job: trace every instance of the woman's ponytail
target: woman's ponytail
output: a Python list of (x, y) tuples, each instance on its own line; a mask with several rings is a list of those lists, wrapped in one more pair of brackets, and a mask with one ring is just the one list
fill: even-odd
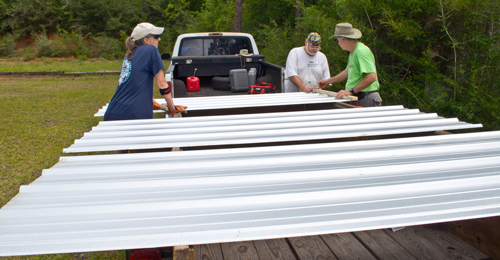
[(126, 46), (128, 50), (127, 51), (125, 57), (128, 59), (126, 60), (131, 60), (133, 54), (138, 47), (144, 44), (144, 43), (143, 39), (142, 39), (138, 41), (134, 41), (134, 38), (130, 37), (128, 37), (125, 43)]

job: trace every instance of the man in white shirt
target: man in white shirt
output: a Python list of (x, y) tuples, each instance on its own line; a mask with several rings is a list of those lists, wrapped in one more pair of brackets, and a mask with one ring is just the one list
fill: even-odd
[(321, 79), (326, 79), (330, 78), (329, 66), (325, 55), (318, 50), (320, 50), (321, 38), (319, 34), (315, 32), (310, 33), (305, 41), (305, 46), (295, 48), (291, 50), (288, 56), (286, 64), (285, 81), (285, 92), (311, 92), (318, 84)]

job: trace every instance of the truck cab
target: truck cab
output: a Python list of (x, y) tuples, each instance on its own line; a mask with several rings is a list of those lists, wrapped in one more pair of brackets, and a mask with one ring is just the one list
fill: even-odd
[[(240, 94), (246, 94), (246, 92), (233, 92), (229, 86), (230, 77), (230, 71), (234, 69), (245, 69), (249, 72), (252, 68), (256, 76), (256, 83), (266, 82), (276, 86), (276, 92), (284, 92), (284, 68), (280, 66), (268, 63), (264, 61), (265, 57), (260, 53), (252, 35), (245, 33), (223, 32), (214, 32), (210, 33), (189, 33), (178, 36), (171, 57), (171, 62), (166, 72), (165, 76), (172, 88), (173, 97), (206, 96)], [(186, 82), (188, 77), (198, 77), (200, 84), (200, 91), (192, 92), (187, 91)]]

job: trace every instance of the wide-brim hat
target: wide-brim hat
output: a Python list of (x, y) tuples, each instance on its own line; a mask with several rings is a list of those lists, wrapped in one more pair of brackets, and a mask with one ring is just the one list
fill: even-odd
[(159, 27), (155, 27), (153, 24), (149, 23), (139, 23), (134, 29), (131, 35), (135, 42), (142, 39), (148, 35), (159, 35), (163, 33), (164, 29), (165, 28)]
[(246, 56), (246, 57), (254, 55), (252, 53), (248, 53), (248, 49), (240, 49), (239, 55), (242, 56)]
[(352, 24), (348, 23), (340, 23), (336, 25), (335, 30), (334, 36), (337, 37), (343, 37), (353, 39), (358, 39), (362, 37), (362, 34), (360, 30), (359, 29), (353, 28)]

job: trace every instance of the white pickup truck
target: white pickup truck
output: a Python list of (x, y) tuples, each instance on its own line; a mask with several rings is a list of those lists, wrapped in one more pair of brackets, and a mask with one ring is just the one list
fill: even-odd
[[(276, 86), (275, 92), (284, 92), (284, 68), (264, 61), (264, 56), (260, 53), (252, 35), (246, 33), (222, 32), (216, 32), (212, 33), (191, 33), (178, 36), (172, 54), (162, 54), (163, 59), (171, 60), (171, 63), (166, 72), (166, 79), (172, 87), (173, 97), (206, 96), (236, 94), (242, 94), (230, 92), (229, 81), (230, 70), (235, 69), (246, 69), (248, 72), (251, 68), (255, 68), (256, 76), (256, 83), (266, 82)], [(200, 84), (200, 90), (195, 92), (188, 92), (186, 86), (186, 79), (191, 76), (195, 76), (199, 78)], [(241, 50), (248, 55), (239, 55)]]

